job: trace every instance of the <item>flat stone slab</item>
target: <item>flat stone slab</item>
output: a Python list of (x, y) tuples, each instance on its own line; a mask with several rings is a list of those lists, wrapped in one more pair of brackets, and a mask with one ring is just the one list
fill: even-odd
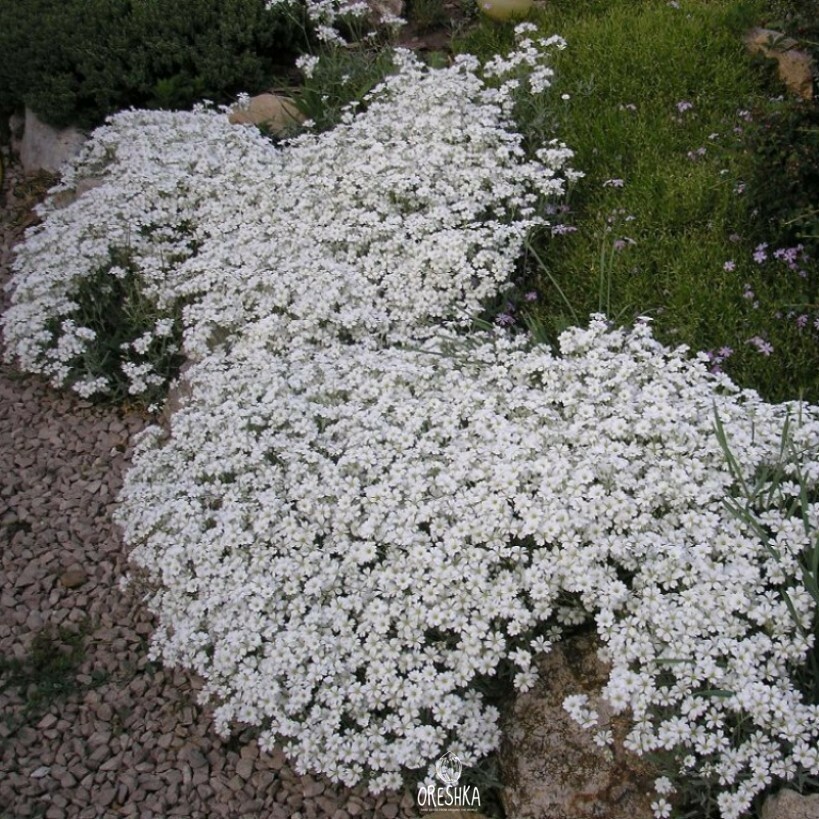
[(762, 819), (819, 819), (819, 795), (804, 796), (790, 789), (784, 789), (767, 798), (763, 805), (761, 813)]
[(30, 174), (45, 170), (50, 173), (58, 173), (65, 164), (79, 153), (86, 141), (88, 135), (74, 127), (59, 129), (45, 123), (31, 109), (26, 109), (22, 138), (19, 148), (20, 161), (26, 173)]
[[(519, 696), (504, 726), (504, 737), (500, 757), (504, 806), (508, 816), (525, 819), (652, 819), (651, 803), (656, 773), (647, 762), (621, 746), (629, 727), (627, 717), (613, 715), (598, 694), (607, 679), (607, 668), (597, 657), (598, 641), (594, 635), (581, 635), (555, 645), (551, 653), (541, 656), (537, 663), (541, 677), (531, 691)], [(615, 739), (611, 747), (600, 747), (594, 743), (594, 732), (581, 728), (563, 708), (563, 699), (572, 694), (588, 694), (590, 706), (600, 714), (600, 728), (611, 730)]]

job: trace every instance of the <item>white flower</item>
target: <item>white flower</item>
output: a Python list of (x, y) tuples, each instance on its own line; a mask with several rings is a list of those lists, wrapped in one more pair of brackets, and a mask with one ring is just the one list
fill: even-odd
[(316, 68), (320, 60), (319, 56), (309, 55), (302, 55), (297, 58), (295, 63), (305, 77), (309, 79), (313, 76)]
[[(119, 518), (136, 564), (157, 591), (150, 601), (161, 622), (154, 644), (165, 662), (188, 665), (206, 678), (205, 695), (220, 699), (219, 726), (239, 720), (260, 725), (264, 743), (286, 742), (297, 766), (336, 772), (341, 781), (355, 782), (367, 771), (379, 778), (402, 768), (426, 768), (456, 737), (467, 758), (478, 758), (498, 742), (497, 716), (468, 687), (505, 657), (521, 666), (515, 684), (525, 691), (535, 682), (531, 653), (539, 644), (523, 636), (559, 617), (569, 623), (602, 606), (597, 621), (613, 669), (604, 696), (615, 709), (630, 707), (636, 720), (626, 746), (640, 751), (685, 749), (691, 771), (707, 758), (725, 785), (728, 811), (748, 803), (775, 771), (816, 765), (817, 709), (802, 704), (778, 655), (797, 661), (798, 629), (782, 615), (775, 634), (764, 633), (745, 612), (758, 610), (763, 624), (774, 601), (765, 585), (772, 552), (722, 503), (733, 482), (713, 429), (715, 404), (747, 479), (780, 451), (781, 424), (793, 407), (768, 405), (707, 372), (705, 361), (660, 346), (643, 323), (630, 331), (610, 330), (602, 317), (560, 336), (562, 356), (495, 333), (466, 338), (442, 328), (410, 344), (385, 347), (372, 339), (343, 343), (299, 338), (288, 315), (275, 313), (254, 323), (227, 348), (210, 352), (187, 373), (192, 397), (173, 418), (170, 439), (155, 431), (142, 438), (126, 481)], [(563, 705), (575, 720), (609, 740), (587, 695), (569, 695)], [(815, 409), (803, 407), (794, 435), (808, 448), (819, 446), (819, 422)], [(758, 726), (757, 733), (737, 748), (724, 728), (734, 712)], [(769, 508), (764, 519), (772, 531), (788, 531), (786, 515)], [(665, 816), (670, 781), (658, 779), (655, 812)], [(560, 607), (565, 592), (579, 596), (584, 608)], [(808, 596), (793, 592), (794, 608), (809, 611)], [(733, 697), (697, 696), (711, 689), (734, 691)], [(644, 433), (633, 432), (642, 418), (652, 419)]]
[(671, 805), (665, 798), (658, 798), (657, 800), (651, 803), (652, 812), (656, 819), (665, 819), (671, 815)]

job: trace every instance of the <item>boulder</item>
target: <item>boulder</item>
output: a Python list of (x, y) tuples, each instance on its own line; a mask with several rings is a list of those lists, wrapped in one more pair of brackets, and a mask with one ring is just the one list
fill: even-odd
[[(404, 4), (403, 0), (364, 0), (368, 10), (367, 19), (376, 24), (386, 19), (397, 18), (402, 17), (404, 10)], [(346, 6), (357, 6), (361, 0), (345, 0), (340, 6), (339, 11), (343, 14)]]
[(777, 60), (779, 77), (791, 92), (807, 100), (813, 98), (813, 61), (808, 53), (797, 48), (797, 42), (773, 30), (761, 28), (754, 28), (746, 35), (745, 42), (750, 53)]
[(524, 19), (530, 12), (533, 5), (532, 0), (478, 0), (478, 7), (483, 14), (494, 21), (501, 22), (505, 22)]
[(803, 796), (790, 789), (783, 789), (765, 800), (761, 813), (761, 819), (819, 819), (819, 795)]
[[(653, 781), (658, 774), (646, 761), (623, 748), (622, 740), (630, 727), (625, 715), (614, 716), (598, 694), (607, 680), (607, 667), (597, 656), (599, 642), (594, 634), (584, 634), (566, 640), (538, 659), (539, 680), (531, 690), (519, 697), (504, 722), (500, 759), (503, 800), (507, 815), (522, 819), (652, 819)], [(563, 698), (573, 694), (587, 694), (590, 706), (600, 714), (600, 728), (611, 730), (615, 740), (612, 746), (602, 748), (595, 744), (592, 732), (581, 728), (563, 708)]]
[(249, 124), (263, 128), (273, 134), (278, 134), (286, 132), (305, 120), (292, 99), (271, 93), (264, 93), (253, 97), (244, 105), (235, 105), (229, 115), (229, 121), (234, 124)]
[(401, 18), (404, 12), (404, 5), (403, 0), (367, 0), (367, 4), (376, 20), (381, 20), (393, 18)]
[(59, 129), (42, 122), (32, 110), (26, 108), (22, 136), (19, 145), (19, 155), (24, 171), (28, 174), (44, 171), (51, 173), (58, 173), (64, 164), (78, 154), (85, 143), (88, 135), (74, 127)]

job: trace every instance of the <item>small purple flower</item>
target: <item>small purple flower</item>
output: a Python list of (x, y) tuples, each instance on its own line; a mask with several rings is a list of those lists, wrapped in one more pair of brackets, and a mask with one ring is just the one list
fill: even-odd
[(796, 324), (799, 329), (804, 329), (807, 325), (809, 320), (809, 316), (805, 314), (800, 314), (796, 319)]
[(747, 339), (747, 343), (753, 345), (763, 356), (769, 357), (775, 348), (767, 341), (758, 336)]
[(684, 113), (694, 107), (692, 102), (685, 100), (676, 102), (676, 107), (679, 113)]
[(515, 323), (515, 318), (511, 315), (507, 313), (501, 313), (496, 316), (495, 322), (500, 326), (509, 326)]
[(709, 369), (712, 374), (721, 374), (723, 371), (720, 365), (733, 354), (732, 348), (725, 346), (716, 351), (707, 351), (706, 354), (710, 363)]
[(755, 295), (749, 283), (744, 283), (743, 298), (750, 300), (754, 299)]
[(758, 264), (762, 264), (766, 261), (768, 257), (767, 252), (768, 243), (762, 243), (756, 247), (753, 256), (754, 261)]
[(724, 271), (728, 272), (732, 272), (736, 269), (736, 265), (733, 260), (729, 260), (724, 263), (723, 267)]
[(622, 237), (624, 238), (616, 239), (613, 243), (613, 250), (619, 251), (625, 249), (627, 246), (636, 244), (636, 241), (629, 237)]
[(773, 254), (775, 258), (784, 262), (792, 270), (797, 270), (797, 261), (804, 248), (801, 244), (794, 247), (777, 249)]
[(708, 150), (704, 147), (699, 147), (698, 149), (688, 152), (687, 156), (690, 160), (695, 161), (705, 156)]
[(524, 294), (524, 300), (528, 302), (532, 302), (537, 301), (538, 297), (538, 293), (534, 291), (530, 291)]
[(611, 187), (622, 188), (625, 184), (623, 179), (617, 178), (612, 178), (614, 179), (609, 179), (603, 182), (603, 187)]
[(564, 235), (573, 233), (577, 231), (577, 227), (570, 225), (560, 224), (552, 227), (551, 229), (552, 235)]

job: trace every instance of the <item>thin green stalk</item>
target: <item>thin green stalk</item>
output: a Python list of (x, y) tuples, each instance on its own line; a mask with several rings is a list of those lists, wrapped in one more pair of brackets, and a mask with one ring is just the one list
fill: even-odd
[(571, 303), (558, 283), (529, 240), (526, 240), (526, 246), (527, 250), (532, 253), (539, 265), (542, 271), (548, 278), (559, 294), (576, 324), (580, 324), (578, 316)]

